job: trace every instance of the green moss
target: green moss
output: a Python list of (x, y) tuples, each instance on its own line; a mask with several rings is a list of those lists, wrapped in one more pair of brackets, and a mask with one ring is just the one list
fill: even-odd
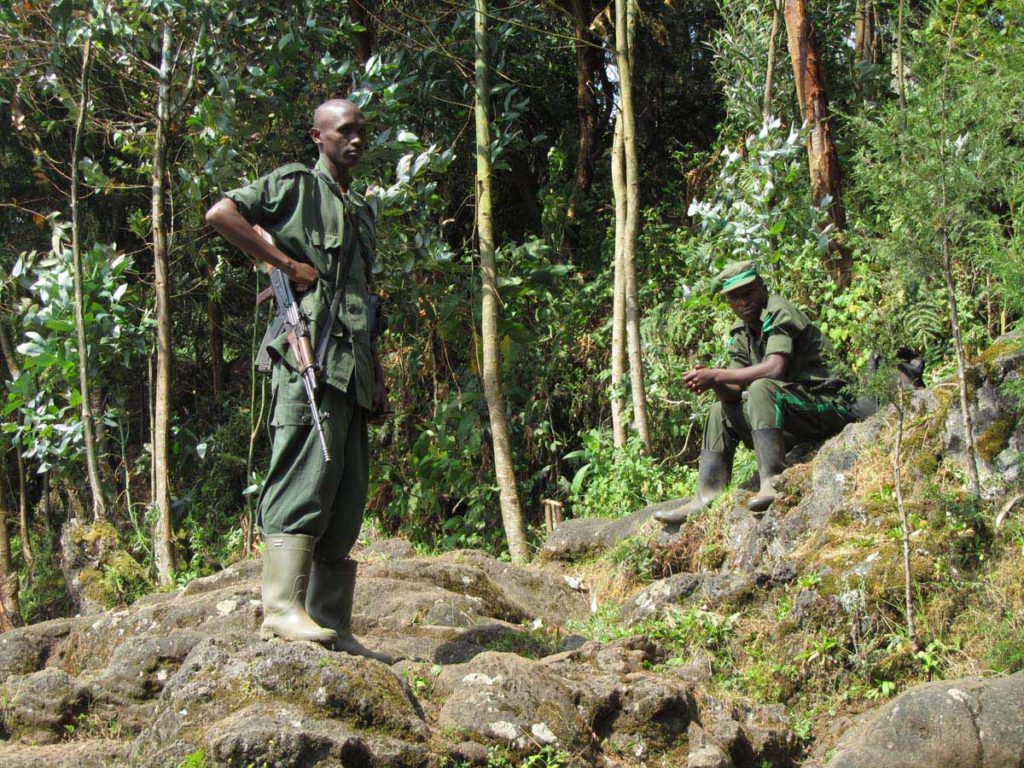
[(985, 461), (990, 462), (1009, 445), (1010, 439), (1017, 425), (1017, 420), (1015, 416), (1004, 414), (995, 420), (976, 441), (976, 446), (978, 453)]
[(116, 546), (119, 541), (118, 531), (109, 521), (101, 521), (89, 525), (77, 526), (72, 529), (72, 543), (77, 544), (101, 545)]
[(130, 604), (153, 589), (154, 585), (144, 567), (127, 552), (120, 550), (115, 550), (104, 557), (99, 567), (83, 569), (79, 577), (83, 592), (88, 599), (101, 604), (108, 608), (120, 607)]
[(484, 639), (481, 643), (486, 649), (494, 651), (513, 653), (526, 658), (535, 659), (543, 658), (559, 651), (561, 644), (560, 638), (556, 635), (550, 635), (541, 629), (529, 629), (522, 631), (513, 631)]
[(1008, 355), (1021, 351), (1024, 347), (1024, 341), (1017, 338), (1005, 338), (998, 340), (974, 357), (971, 362), (978, 365), (988, 366), (994, 363), (999, 359)]

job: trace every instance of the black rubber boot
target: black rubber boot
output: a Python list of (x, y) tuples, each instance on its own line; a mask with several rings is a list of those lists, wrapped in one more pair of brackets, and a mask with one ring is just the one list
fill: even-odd
[(304, 535), (275, 534), (264, 537), (262, 592), (264, 618), (260, 632), (261, 639), (268, 640), (275, 636), (294, 641), (301, 640), (333, 645), (338, 637), (334, 630), (317, 624), (306, 612), (307, 591), (313, 551), (313, 537)]
[(690, 501), (676, 507), (655, 512), (654, 517), (661, 522), (668, 524), (679, 524), (686, 521), (691, 516), (704, 510), (723, 492), (730, 482), (734, 454), (707, 450), (702, 450), (700, 454), (696, 494)]
[(351, 624), (354, 594), (358, 563), (348, 558), (333, 562), (327, 562), (314, 559), (306, 602), (308, 613), (318, 623), (335, 631), (337, 636), (333, 646), (333, 650), (374, 659), (389, 665), (394, 663), (395, 659), (386, 654), (369, 650), (352, 635)]
[(770, 428), (752, 431), (753, 445), (757, 460), (760, 486), (758, 493), (748, 502), (748, 508), (755, 513), (762, 513), (768, 509), (774, 500), (776, 494), (774, 483), (785, 467), (786, 444), (783, 429)]

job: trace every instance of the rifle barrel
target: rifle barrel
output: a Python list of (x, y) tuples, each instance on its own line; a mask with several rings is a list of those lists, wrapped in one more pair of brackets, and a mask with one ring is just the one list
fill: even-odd
[(316, 403), (314, 390), (315, 375), (311, 369), (307, 369), (302, 377), (313, 419), (313, 423), (316, 429), (321, 446), (325, 463), (331, 463), (331, 457), (322, 427), (320, 413)]

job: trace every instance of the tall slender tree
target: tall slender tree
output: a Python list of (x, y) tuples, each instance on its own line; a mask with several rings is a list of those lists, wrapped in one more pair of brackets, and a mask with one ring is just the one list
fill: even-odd
[(590, 0), (568, 0), (573, 20), (576, 61), (576, 106), (578, 129), (577, 154), (573, 189), (567, 210), (570, 227), (576, 224), (581, 200), (589, 193), (593, 177), (597, 143), (598, 119), (598, 105), (596, 89), (597, 70), (601, 63), (602, 52), (589, 28), (591, 12)]
[(157, 369), (155, 387), (155, 421), (153, 429), (153, 457), (155, 476), (155, 502), (158, 514), (154, 535), (154, 548), (157, 573), (162, 584), (172, 582), (176, 561), (173, 537), (169, 480), (171, 455), (169, 442), (172, 401), (171, 373), (173, 365), (173, 354), (169, 300), (168, 229), (165, 216), (166, 202), (165, 186), (168, 133), (170, 120), (170, 83), (173, 58), (171, 24), (166, 18), (161, 25), (161, 56), (159, 69), (151, 186), (152, 247), (154, 256), (157, 345)]
[(957, 226), (957, 222), (951, 219), (952, 208), (949, 190), (949, 148), (954, 142), (949, 125), (949, 86), (950, 68), (962, 3), (958, 0), (954, 16), (949, 25), (945, 56), (943, 62), (940, 101), (939, 130), (935, 137), (939, 160), (941, 204), (940, 209), (941, 268), (947, 293), (947, 299), (957, 365), (961, 415), (972, 496), (981, 496), (981, 489), (974, 432), (974, 425), (969, 392), (967, 364), (961, 328), (955, 276), (953, 269), (953, 252), (951, 231)]
[(764, 90), (762, 114), (765, 121), (769, 119), (772, 113), (772, 101), (775, 75), (777, 44), (777, 40), (781, 24), (781, 0), (771, 0), (772, 8), (772, 22), (768, 45), (767, 61)]
[(616, 63), (618, 71), (620, 99), (619, 111), (622, 127), (623, 162), (626, 190), (626, 205), (623, 236), (622, 257), (624, 270), (625, 311), (634, 425), (644, 447), (649, 450), (651, 445), (647, 413), (647, 401), (642, 358), (642, 345), (640, 335), (640, 315), (636, 269), (637, 245), (640, 220), (640, 190), (632, 80), (632, 38), (636, 30), (636, 0), (615, 0)]
[[(797, 94), (804, 121), (809, 130), (807, 141), (812, 200), (816, 206), (827, 203), (829, 217), (836, 233), (846, 230), (846, 215), (841, 196), (842, 178), (838, 155), (832, 136), (831, 123), (829, 119), (827, 91), (819, 48), (809, 16), (805, 0), (785, 0), (783, 14), (787, 30), (789, 48)], [(844, 286), (849, 283), (851, 266), (850, 252), (834, 235), (830, 240), (828, 259), (829, 270), (837, 284)]]
[(617, 118), (614, 132), (611, 171), (615, 209), (614, 269), (613, 288), (613, 315), (611, 361), (611, 411), (614, 448), (623, 448), (627, 441), (627, 420), (623, 406), (623, 381), (627, 372), (628, 356), (626, 345), (626, 297), (625, 270), (623, 254), (625, 237), (626, 195), (624, 172), (624, 155), (621, 118)]
[(499, 304), (492, 208), (491, 176), (490, 97), (487, 26), (488, 13), (486, 0), (475, 0), (475, 103), (476, 151), (476, 219), (481, 261), (482, 293), (482, 313), (481, 336), (483, 351), (483, 385), (488, 408), (492, 436), (496, 479), (499, 491), (502, 518), (511, 557), (514, 563), (525, 563), (529, 558), (524, 520), (519, 500), (507, 424), (506, 406), (501, 384), (501, 363), (498, 330)]
[(9, 536), (8, 525), (11, 515), (12, 508), (4, 457), (0, 451), (0, 633), (21, 624), (19, 596), (19, 577), (13, 561)]
[[(28, 498), (26, 484), (26, 468), (20, 441), (15, 441), (16, 466), (18, 475), (19, 536), (23, 560), (27, 571), (31, 574), (34, 559), (28, 522)], [(8, 374), (12, 380), (17, 379), (20, 374), (20, 368), (16, 359), (14, 347), (10, 340), (5, 322), (0, 317), (0, 350), (3, 354)]]
[(81, 146), (90, 104), (90, 81), (93, 61), (92, 38), (86, 35), (82, 51), (82, 63), (79, 84), (79, 98), (70, 163), (71, 241), (75, 303), (75, 318), (79, 376), (80, 404), (88, 482), (92, 501), (92, 512), (94, 520), (104, 520), (107, 515), (107, 505), (100, 475), (93, 421), (91, 388), (85, 325), (84, 298), (84, 281), (80, 239), (79, 165)]
[(375, 33), (375, 27), (374, 20), (367, 7), (366, 0), (349, 0), (349, 7), (352, 20), (361, 26), (362, 30), (356, 33), (356, 44), (355, 51), (356, 59), (362, 64), (366, 64), (373, 52)]

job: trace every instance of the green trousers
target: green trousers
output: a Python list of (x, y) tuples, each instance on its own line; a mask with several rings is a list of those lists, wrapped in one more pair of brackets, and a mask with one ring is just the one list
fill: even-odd
[(276, 364), (272, 380), (272, 413), (269, 428), (271, 443), (270, 463), (258, 504), (259, 522), (264, 535), (281, 534), (308, 535), (317, 540), (313, 557), (327, 562), (346, 558), (355, 543), (361, 528), (368, 487), (368, 435), (366, 411), (357, 404), (353, 386), (351, 394), (322, 383), (317, 392), (325, 436), (333, 461), (325, 463), (301, 378), (281, 364)]
[(727, 452), (734, 449), (739, 441), (751, 446), (751, 431), (770, 428), (780, 428), (796, 442), (825, 439), (839, 432), (847, 424), (855, 420), (849, 408), (849, 401), (845, 395), (837, 393), (821, 394), (809, 392), (802, 384), (762, 378), (749, 385), (746, 400), (735, 403), (714, 402), (705, 426), (702, 446), (704, 450)]

